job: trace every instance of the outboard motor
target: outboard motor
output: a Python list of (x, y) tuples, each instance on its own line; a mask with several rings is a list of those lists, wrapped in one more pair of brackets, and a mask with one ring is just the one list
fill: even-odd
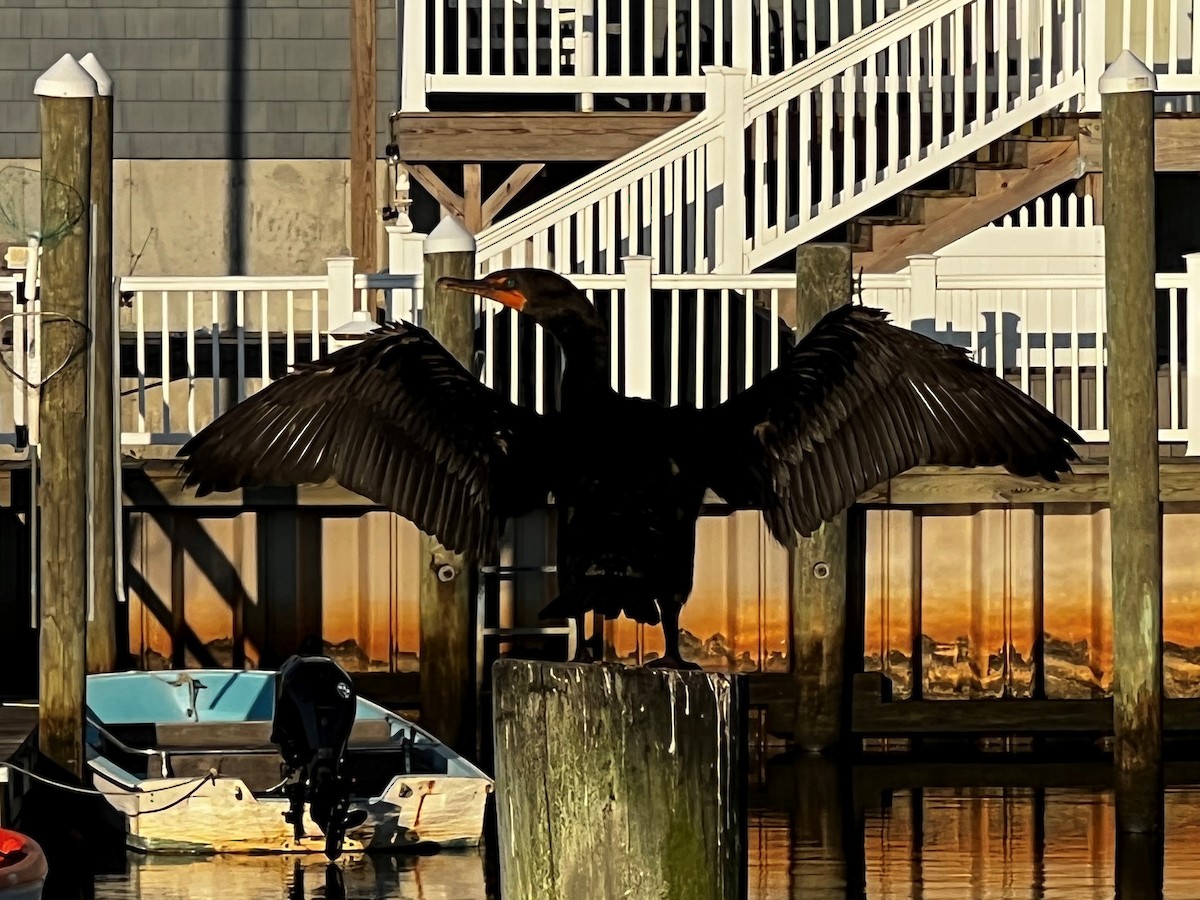
[(276, 699), (271, 740), (280, 746), (284, 762), (282, 769), (290, 808), (284, 818), (292, 824), (297, 841), (304, 837), (303, 817), (306, 803), (311, 817), (326, 837), (325, 853), (331, 860), (339, 856), (346, 829), (362, 823), (367, 815), (361, 810), (348, 819), (347, 812), (350, 785), (340, 770), (355, 719), (356, 695), (350, 676), (333, 660), (325, 656), (295, 655), (285, 661), (276, 676)]

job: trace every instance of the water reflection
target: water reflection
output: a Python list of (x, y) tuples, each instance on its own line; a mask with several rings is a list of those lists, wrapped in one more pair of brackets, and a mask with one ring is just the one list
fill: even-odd
[(329, 865), (321, 854), (188, 857), (151, 857), (130, 853), (126, 874), (97, 876), (95, 887), (95, 900), (271, 900), (436, 900), (485, 900), (487, 896), (483, 853), (474, 851), (453, 851), (430, 856), (348, 855)]
[[(767, 780), (753, 791), (749, 829), (748, 900), (965, 900), (1177, 900), (1200, 897), (1200, 787), (1173, 788), (1164, 795), (1165, 839), (1118, 838), (1111, 791), (1083, 787), (921, 787), (905, 776), (893, 779), (903, 787), (881, 787), (878, 775), (865, 780), (821, 761), (801, 760), (767, 766)], [(129, 856), (123, 873), (97, 876), (93, 896), (99, 900), (162, 900), (279, 898), (283, 900), (486, 900), (494, 875), (485, 849), (421, 857), (347, 856), (330, 869), (321, 855), (184, 858)]]

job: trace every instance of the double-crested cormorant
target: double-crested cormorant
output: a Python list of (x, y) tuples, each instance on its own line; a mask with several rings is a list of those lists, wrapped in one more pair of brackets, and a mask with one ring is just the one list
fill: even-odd
[(559, 411), (543, 415), (515, 406), (480, 382), (423, 329), (407, 323), (390, 323), (358, 343), (304, 365), (220, 416), (185, 445), (187, 481), (203, 493), (262, 485), (335, 481), (394, 510), (455, 551), (489, 552), (506, 521), (540, 505), (553, 493), (559, 513), (558, 573), (560, 593), (542, 615), (574, 617), (580, 630), (587, 610), (663, 625), (667, 650), (659, 665), (688, 666), (679, 655), (678, 615), (692, 588), (696, 524), (706, 488), (736, 506), (758, 508), (774, 538), (787, 545), (849, 507), (862, 492), (916, 465), (1003, 466), (1014, 474), (1055, 480), (1068, 469), (1080, 436), (1033, 399), (968, 359), (966, 352), (888, 323), (882, 311), (850, 304), (829, 313), (759, 382), (712, 409), (664, 408), (651, 401), (620, 396), (609, 387), (607, 328), (591, 303), (569, 280), (544, 270), (514, 268), (474, 281), (443, 279), (438, 285), (491, 298), (534, 319), (559, 342), (565, 359)]

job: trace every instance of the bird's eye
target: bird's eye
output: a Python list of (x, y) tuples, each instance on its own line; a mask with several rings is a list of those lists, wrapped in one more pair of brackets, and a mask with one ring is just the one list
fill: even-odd
[(504, 285), (506, 289), (514, 289), (516, 286), (515, 278), (510, 277), (506, 279), (505, 285)]

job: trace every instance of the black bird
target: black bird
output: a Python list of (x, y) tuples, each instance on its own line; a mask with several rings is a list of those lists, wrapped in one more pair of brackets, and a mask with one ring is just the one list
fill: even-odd
[(1013, 474), (1056, 480), (1077, 457), (1071, 446), (1082, 438), (1032, 398), (972, 362), (966, 352), (888, 323), (883, 311), (849, 304), (830, 312), (759, 382), (712, 409), (672, 408), (619, 395), (608, 386), (608, 331), (593, 305), (570, 281), (546, 270), (513, 268), (476, 280), (441, 279), (439, 286), (486, 296), (531, 317), (558, 340), (565, 360), (559, 410), (543, 415), (516, 406), (481, 383), (425, 330), (409, 323), (389, 323), (359, 343), (307, 363), (219, 417), (182, 447), (187, 482), (203, 493), (264, 485), (336, 482), (392, 509), (453, 550), (488, 554), (507, 520), (543, 504), (552, 493), (559, 511), (559, 595), (543, 612), (543, 617), (574, 617), (581, 639), (585, 612), (625, 616), (664, 628), (667, 653), (655, 664), (680, 667), (678, 616), (692, 588), (696, 524), (706, 488), (733, 505), (760, 509), (772, 535), (786, 546), (849, 507), (862, 492), (916, 465), (1003, 466)]

